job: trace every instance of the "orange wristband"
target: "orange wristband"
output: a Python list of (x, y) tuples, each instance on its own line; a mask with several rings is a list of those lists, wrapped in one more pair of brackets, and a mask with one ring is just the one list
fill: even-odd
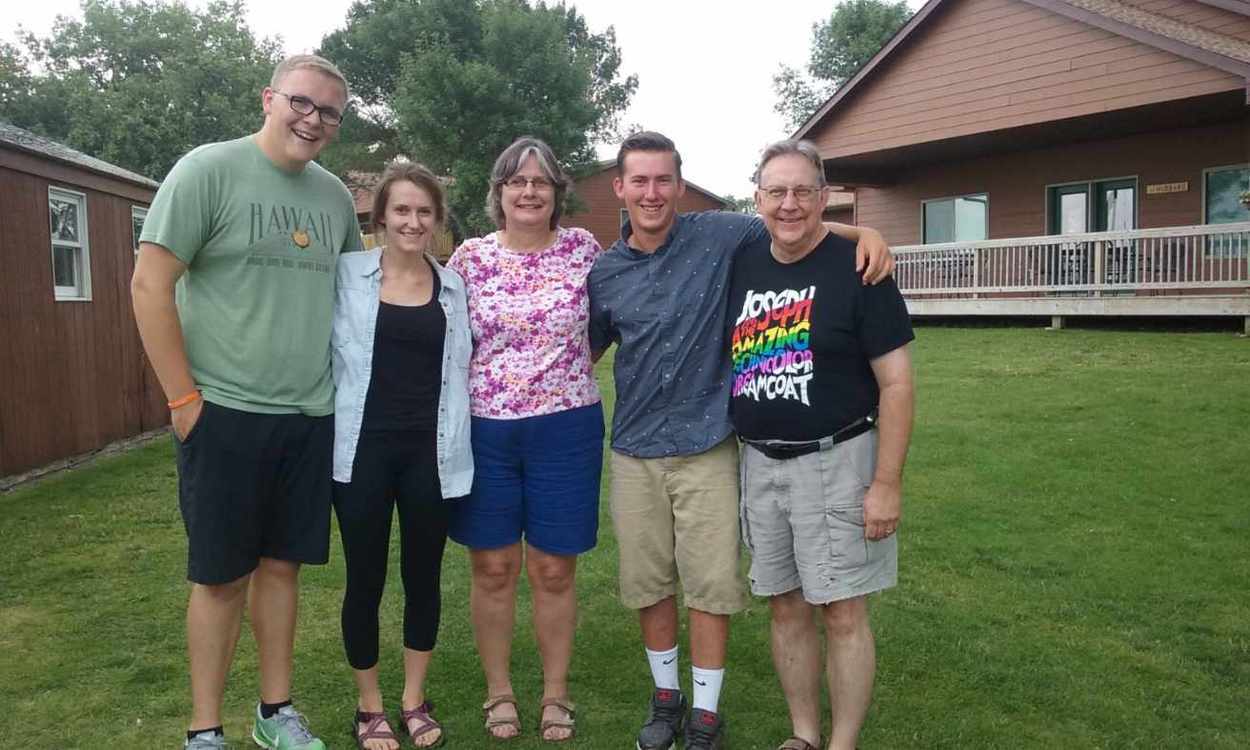
[(202, 397), (200, 391), (196, 390), (184, 396), (167, 403), (167, 407), (172, 411), (192, 403), (201, 399)]

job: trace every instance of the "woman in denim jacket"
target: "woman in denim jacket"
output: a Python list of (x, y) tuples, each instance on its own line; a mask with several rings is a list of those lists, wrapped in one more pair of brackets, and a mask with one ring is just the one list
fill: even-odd
[(375, 191), (372, 216), (382, 248), (340, 256), (332, 346), (336, 402), (334, 462), (334, 504), (343, 540), (347, 582), (342, 611), (342, 633), (348, 661), (354, 670), (359, 696), (353, 731), (359, 747), (369, 750), (396, 750), (400, 745), (384, 714), (378, 676), (378, 610), (385, 581), (392, 514), (398, 507), (402, 576), (404, 587), (404, 686), (400, 722), (418, 747), (440, 746), (445, 738), (425, 694), (424, 683), (437, 634), (440, 612), (440, 573), (452, 502), (468, 493), (473, 479), (467, 373), (472, 347), (465, 285), (459, 274), (443, 267), (427, 252), (446, 219), (446, 207), (442, 187), (429, 169), (413, 163), (393, 163), (385, 170)]

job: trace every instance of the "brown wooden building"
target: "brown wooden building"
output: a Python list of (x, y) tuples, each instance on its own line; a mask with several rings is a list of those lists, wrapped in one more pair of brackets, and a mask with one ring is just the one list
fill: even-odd
[(139, 232), (158, 183), (8, 124), (0, 123), (0, 254), (4, 265), (0, 288), (0, 478), (92, 450), (168, 423), (168, 415), (160, 389), (144, 357), (133, 317), (129, 290)]
[[(612, 183), (617, 174), (615, 159), (600, 162), (591, 170), (577, 180), (573, 191), (576, 197), (575, 210), (566, 212), (560, 221), (564, 226), (585, 228), (592, 233), (603, 248), (610, 247), (620, 236), (620, 229), (627, 216), (624, 204), (615, 194)], [(685, 179), (686, 192), (677, 202), (678, 212), (694, 212), (725, 209), (728, 204), (725, 199)]]
[(854, 222), (879, 228), (900, 256), (899, 280), (915, 314), (1250, 314), (1250, 282), (1246, 261), (1250, 238), (1250, 9), (1244, 0), (929, 0), (878, 54), (838, 90), (795, 134), (818, 144), (831, 183), (855, 188)]

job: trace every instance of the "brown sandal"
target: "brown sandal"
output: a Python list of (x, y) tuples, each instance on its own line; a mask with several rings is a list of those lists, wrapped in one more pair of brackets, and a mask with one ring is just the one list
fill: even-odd
[[(780, 745), (776, 750), (818, 750), (820, 745), (814, 745), (807, 741), (797, 736), (791, 736)], [(823, 738), (817, 742), (823, 744)]]
[[(547, 719), (541, 720), (539, 727), (540, 736), (543, 741), (554, 743), (572, 740), (576, 736), (575, 715), (575, 705), (566, 698), (549, 697), (542, 700), (540, 704), (540, 718), (545, 707), (554, 706), (564, 711), (568, 718)], [(548, 730), (555, 728), (569, 729), (569, 736), (558, 739), (549, 739), (546, 734)]]
[[(399, 738), (389, 726), (385, 714), (381, 712), (368, 712), (357, 710), (354, 722), (351, 727), (350, 731), (356, 742), (358, 748), (366, 750), (365, 743), (372, 740), (394, 741), (398, 746)], [(363, 732), (358, 729), (362, 723), (366, 726)], [(379, 729), (382, 725), (387, 725), (387, 729)]]
[[(410, 710), (401, 708), (401, 722), (405, 730), (409, 735), (414, 746), (420, 748), (437, 748), (443, 745), (446, 738), (446, 734), (442, 726), (432, 715), (434, 704), (427, 700), (419, 706)], [(440, 731), (439, 738), (431, 744), (423, 745), (417, 743), (417, 739), (435, 731)], [(410, 731), (410, 722), (415, 719), (421, 723), (420, 727), (414, 732)]]
[[(514, 739), (520, 735), (522, 727), (519, 717), (519, 709), (514, 695), (510, 693), (489, 697), (482, 707), (487, 734), (492, 739), (499, 741), (506, 741)], [(513, 717), (491, 717), (490, 712), (495, 708), (504, 703), (511, 704), (518, 715)], [(506, 727), (504, 726), (515, 728), (516, 734), (505, 737), (498, 736), (492, 730), (497, 727)]]

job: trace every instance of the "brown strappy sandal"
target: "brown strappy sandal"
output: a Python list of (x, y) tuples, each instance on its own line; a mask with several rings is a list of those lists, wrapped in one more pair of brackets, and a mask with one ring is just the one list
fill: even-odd
[(799, 737), (795, 736), (791, 736), (780, 745), (776, 750), (816, 750), (823, 745), (823, 738), (818, 741), (819, 745), (815, 745)]
[[(410, 710), (401, 708), (401, 722), (406, 732), (408, 732), (414, 746), (420, 748), (439, 748), (445, 743), (446, 733), (441, 725), (432, 715), (434, 704), (427, 700), (417, 707)], [(417, 743), (417, 739), (435, 731), (440, 731), (439, 738), (431, 744), (423, 745)], [(414, 732), (410, 731), (410, 722), (415, 719), (421, 723), (420, 727)]]
[[(399, 745), (399, 738), (390, 728), (384, 713), (380, 712), (368, 712), (357, 710), (353, 724), (350, 731), (356, 742), (357, 746), (361, 750), (367, 750), (365, 743), (372, 740), (390, 740)], [(358, 729), (362, 723), (366, 726), (363, 732)], [(379, 729), (382, 725), (387, 725), (387, 729)]]
[[(508, 741), (520, 736), (522, 729), (517, 702), (514, 695), (510, 693), (489, 697), (482, 707), (487, 733), (490, 738), (499, 741)], [(518, 715), (513, 717), (491, 717), (490, 712), (495, 708), (504, 703), (511, 704)], [(505, 726), (511, 727), (516, 730), (516, 734), (506, 737), (497, 736), (492, 730), (497, 727)]]
[[(566, 698), (549, 697), (542, 700), (540, 704), (540, 718), (545, 707), (554, 706), (562, 710), (567, 716), (566, 718), (546, 719), (541, 720), (539, 727), (540, 737), (545, 742), (556, 743), (570, 741), (576, 736), (575, 713), (575, 705)], [(546, 734), (548, 730), (554, 728), (568, 729), (569, 733), (567, 737), (556, 739), (549, 739)]]

